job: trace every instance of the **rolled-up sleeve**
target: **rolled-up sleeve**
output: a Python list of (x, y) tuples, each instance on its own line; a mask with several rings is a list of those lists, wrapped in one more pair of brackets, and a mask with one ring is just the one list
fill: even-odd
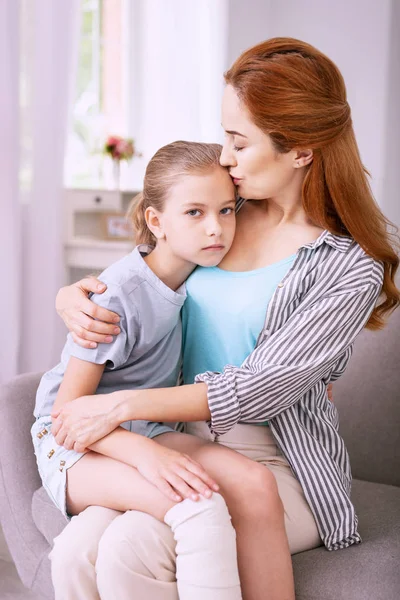
[(210, 426), (213, 432), (221, 435), (229, 430), (240, 421), (261, 422), (272, 419), (297, 402), (323, 378), (330, 374), (345, 355), (350, 356), (353, 342), (368, 320), (380, 294), (382, 268), (380, 263), (373, 263), (371, 277), (358, 281), (347, 277), (324, 295), (296, 311), (281, 328), (255, 348), (240, 367), (227, 365), (222, 373), (205, 372), (196, 376), (195, 382), (206, 382), (208, 389), (208, 402), (211, 414)]

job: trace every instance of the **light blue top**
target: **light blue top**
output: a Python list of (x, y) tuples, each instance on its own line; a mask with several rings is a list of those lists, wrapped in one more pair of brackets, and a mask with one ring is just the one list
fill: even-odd
[(226, 271), (216, 267), (209, 268), (197, 267), (186, 282), (187, 298), (183, 308), (183, 377), (186, 384), (193, 383), (196, 375), (205, 371), (223, 372), (225, 365), (240, 366), (248, 355), (254, 350), (259, 335), (263, 327), (268, 305), (279, 283), (283, 279), (295, 260), (295, 254), (278, 262), (259, 269), (243, 272)]
[(70, 334), (62, 353), (61, 362), (43, 376), (38, 389), (34, 414), (36, 418), (50, 414), (70, 358), (75, 357), (87, 362), (106, 365), (96, 392), (98, 394), (124, 389), (168, 387), (176, 385), (180, 371), (182, 337), (180, 312), (186, 298), (185, 285), (175, 291), (166, 286), (147, 265), (143, 257), (151, 251), (151, 246), (139, 245), (129, 254), (106, 269), (98, 278), (109, 286), (104, 294), (92, 295), (92, 300), (97, 304), (119, 314), (121, 333), (114, 337), (112, 344), (99, 344), (95, 350), (83, 348), (74, 343)]

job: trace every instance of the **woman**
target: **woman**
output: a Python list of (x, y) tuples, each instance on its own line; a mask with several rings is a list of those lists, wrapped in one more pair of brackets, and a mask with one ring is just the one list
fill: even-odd
[[(373, 200), (355, 140), (343, 77), (333, 63), (315, 48), (301, 41), (276, 37), (244, 52), (225, 75), (226, 82), (221, 121), (227, 134), (220, 162), (228, 168), (241, 198), (238, 208), (236, 236), (232, 248), (219, 266), (215, 282), (219, 287), (219, 305), (229, 310), (233, 294), (220, 295), (231, 286), (218, 285), (218, 276), (250, 276), (260, 269), (289, 260), (288, 269), (269, 299), (262, 293), (244, 298), (242, 308), (229, 320), (220, 309), (216, 320), (212, 318), (215, 298), (211, 287), (203, 294), (196, 284), (197, 270), (188, 282), (188, 292), (199, 309), (201, 318), (188, 306), (185, 323), (184, 371), (198, 373), (193, 384), (170, 389), (123, 392), (71, 402), (57, 418), (56, 435), (60, 444), (68, 433), (78, 449), (89, 445), (129, 418), (189, 422), (186, 430), (228, 446), (268, 467), (275, 477), (286, 515), (285, 524), (292, 553), (315, 547), (317, 534), (328, 549), (337, 550), (360, 542), (355, 511), (350, 499), (351, 473), (346, 448), (338, 433), (338, 413), (327, 397), (326, 385), (343, 374), (351, 355), (354, 339), (364, 326), (374, 329), (382, 328), (386, 314), (398, 306), (400, 297), (393, 280), (399, 261), (387, 228), (388, 223)], [(86, 281), (60, 291), (58, 308), (76, 340), (83, 337), (82, 345), (103, 342), (116, 326), (92, 320), (97, 317), (111, 324), (115, 315), (98, 313), (85, 296), (95, 285)], [(265, 553), (262, 557), (248, 557), (238, 542), (239, 563), (243, 594), (246, 599), (293, 597), (288, 589), (269, 594), (269, 585), (274, 572), (273, 539), (274, 524), (262, 530)], [(250, 347), (254, 325), (248, 315), (255, 315), (259, 333), (242, 364), (230, 360), (234, 339), (207, 355), (204, 350), (208, 340), (225, 339), (232, 320), (241, 319), (241, 330)], [(151, 551), (138, 549), (134, 568), (156, 596), (163, 576), (146, 562)], [(310, 508), (312, 519), (302, 528), (303, 519), (296, 518), (302, 501)], [(167, 541), (159, 551), (160, 559), (173, 556), (173, 544)], [(259, 494), (248, 499), (256, 511), (260, 510)], [(272, 469), (282, 459), (281, 470)], [(218, 474), (209, 470), (219, 484)], [(268, 421), (268, 427), (255, 425)]]

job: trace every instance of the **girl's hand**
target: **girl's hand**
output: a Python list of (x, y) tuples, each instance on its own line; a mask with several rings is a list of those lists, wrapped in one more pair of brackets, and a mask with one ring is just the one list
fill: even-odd
[(76, 343), (85, 348), (95, 348), (98, 343), (111, 343), (114, 335), (118, 335), (120, 330), (116, 325), (119, 321), (119, 316), (115, 313), (100, 307), (87, 298), (90, 292), (101, 294), (106, 290), (107, 286), (96, 278), (92, 277), (88, 277), (77, 282), (69, 286), (62, 287), (59, 291), (56, 298), (56, 309), (58, 313), (71, 333), (73, 339)]
[(51, 416), (53, 421), (52, 430), (51, 430), (57, 444), (63, 446), (67, 449), (73, 449), (78, 452), (83, 452), (93, 444), (115, 429), (120, 423), (118, 416), (118, 409), (120, 402), (116, 393), (102, 394), (90, 396), (83, 396), (66, 403), (57, 411), (52, 411)]
[(189, 498), (195, 501), (199, 499), (199, 493), (207, 498), (211, 497), (213, 490), (218, 491), (219, 487), (215, 481), (208, 475), (202, 466), (187, 455), (154, 443), (152, 447), (147, 448), (140, 456), (136, 457), (132, 463), (143, 476), (169, 498), (176, 502), (180, 501), (185, 498)]

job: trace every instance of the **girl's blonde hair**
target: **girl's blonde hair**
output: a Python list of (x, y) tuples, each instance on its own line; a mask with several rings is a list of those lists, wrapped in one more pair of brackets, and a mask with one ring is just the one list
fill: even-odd
[(293, 149), (313, 149), (313, 160), (305, 178), (302, 193), (303, 206), (310, 220), (317, 225), (339, 235), (351, 235), (370, 256), (384, 264), (384, 278), (380, 302), (374, 309), (367, 324), (368, 329), (378, 329), (383, 326), (385, 317), (400, 304), (400, 294), (395, 282), (395, 276), (399, 263), (397, 230), (385, 217), (374, 199), (366, 176), (368, 173), (362, 163), (354, 134), (344, 81), (340, 71), (330, 59), (311, 45), (293, 38), (273, 38), (257, 45), (243, 53), (225, 74), (225, 81), (234, 87), (240, 99), (249, 111), (255, 124), (270, 136), (277, 152), (285, 153)]
[(148, 207), (152, 207), (162, 213), (167, 196), (173, 185), (183, 176), (203, 173), (221, 165), (219, 161), (222, 149), (221, 144), (202, 143), (182, 141), (177, 141), (163, 147), (157, 151), (150, 161), (146, 169), (144, 180), (143, 191), (134, 198), (128, 210), (127, 216), (131, 220), (135, 234), (135, 240), (137, 244), (145, 244), (156, 245), (156, 239), (148, 227), (145, 218), (145, 212)]

